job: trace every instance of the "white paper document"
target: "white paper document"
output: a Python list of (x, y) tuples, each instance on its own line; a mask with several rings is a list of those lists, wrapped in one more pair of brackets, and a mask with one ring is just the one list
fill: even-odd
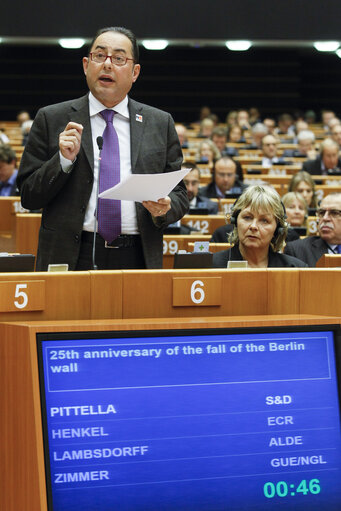
[(181, 170), (163, 173), (149, 174), (132, 174), (125, 180), (119, 183), (113, 187), (99, 194), (100, 198), (140, 202), (145, 201), (156, 201), (167, 196), (172, 190), (192, 169), (183, 169)]

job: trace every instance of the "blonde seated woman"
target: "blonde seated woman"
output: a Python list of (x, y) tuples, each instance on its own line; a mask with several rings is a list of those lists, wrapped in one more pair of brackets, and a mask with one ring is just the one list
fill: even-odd
[(318, 201), (315, 188), (315, 183), (311, 176), (307, 171), (301, 171), (293, 175), (289, 184), (288, 191), (291, 192), (297, 192), (301, 194), (305, 200), (307, 204), (308, 208), (316, 209), (318, 205)]
[(306, 221), (308, 214), (308, 208), (307, 204), (305, 200), (301, 194), (296, 192), (289, 192), (282, 197), (282, 201), (285, 207), (286, 211), (287, 221), (290, 227), (305, 227)]
[(226, 268), (229, 261), (237, 261), (244, 260), (248, 262), (248, 266), (252, 268), (283, 267), (307, 267), (307, 264), (294, 257), (279, 253), (283, 248), (288, 228), (284, 207), (278, 194), (272, 187), (255, 185), (248, 187), (234, 204), (230, 220), (234, 227), (228, 241), (234, 246), (230, 249), (218, 252), (213, 255), (213, 267)]

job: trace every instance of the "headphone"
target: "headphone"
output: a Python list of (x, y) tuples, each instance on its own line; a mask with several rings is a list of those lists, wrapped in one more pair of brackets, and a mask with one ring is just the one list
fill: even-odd
[[(282, 201), (281, 200), (281, 205), (283, 209), (283, 221), (282, 225), (280, 220), (276, 218), (277, 225), (273, 236), (272, 243), (276, 242), (278, 237), (279, 237), (285, 233), (285, 229), (289, 226), (288, 225), (286, 221), (287, 216), (286, 215), (286, 210), (284, 205)], [(232, 212), (229, 219), (230, 224), (237, 228), (237, 219), (241, 211), (240, 209), (234, 209), (236, 202), (237, 204), (238, 198), (237, 201), (233, 204), (232, 208)]]

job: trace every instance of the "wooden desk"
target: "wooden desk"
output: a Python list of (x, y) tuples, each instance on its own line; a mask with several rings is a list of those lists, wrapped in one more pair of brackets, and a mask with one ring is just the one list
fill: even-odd
[(195, 228), (202, 234), (211, 234), (219, 227), (226, 224), (224, 216), (220, 215), (185, 215), (181, 220), (181, 224), (185, 225), (189, 225), (191, 227)]
[(0, 252), (16, 252), (15, 219), (16, 210), (21, 207), (20, 197), (0, 197)]
[(187, 328), (199, 329), (218, 328), (233, 328), (291, 325), (328, 324), (340, 323), (336, 319), (315, 315), (264, 316), (254, 317), (249, 315), (244, 317), (224, 318), (191, 318), (171, 320), (167, 319), (106, 321), (80, 321), (16, 323), (0, 324), (0, 378), (2, 418), (0, 424), (2, 483), (3, 490), (0, 494), (0, 508), (4, 511), (47, 511), (46, 486), (43, 439), (36, 338), (37, 333), (54, 332), (95, 332), (175, 329), (180, 331)]
[(23, 254), (27, 253), (37, 255), (38, 242), (39, 232), (41, 221), (41, 214), (26, 213), (22, 214), (16, 214), (16, 251)]
[(188, 251), (188, 243), (196, 241), (208, 241), (212, 238), (210, 234), (206, 235), (198, 233), (194, 233), (193, 235), (163, 235), (163, 269), (173, 269), (174, 265), (174, 255), (180, 250), (184, 250)]
[(316, 266), (318, 268), (341, 268), (341, 254), (325, 254), (317, 261)]

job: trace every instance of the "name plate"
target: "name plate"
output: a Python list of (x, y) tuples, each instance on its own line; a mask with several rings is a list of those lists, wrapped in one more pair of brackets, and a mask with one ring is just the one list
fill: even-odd
[(45, 280), (36, 280), (34, 281), (4, 281), (0, 282), (0, 312), (37, 311), (44, 310), (45, 306)]
[(197, 278), (189, 277), (173, 277), (173, 306), (216, 306), (221, 305), (222, 299), (222, 277), (201, 277)]

